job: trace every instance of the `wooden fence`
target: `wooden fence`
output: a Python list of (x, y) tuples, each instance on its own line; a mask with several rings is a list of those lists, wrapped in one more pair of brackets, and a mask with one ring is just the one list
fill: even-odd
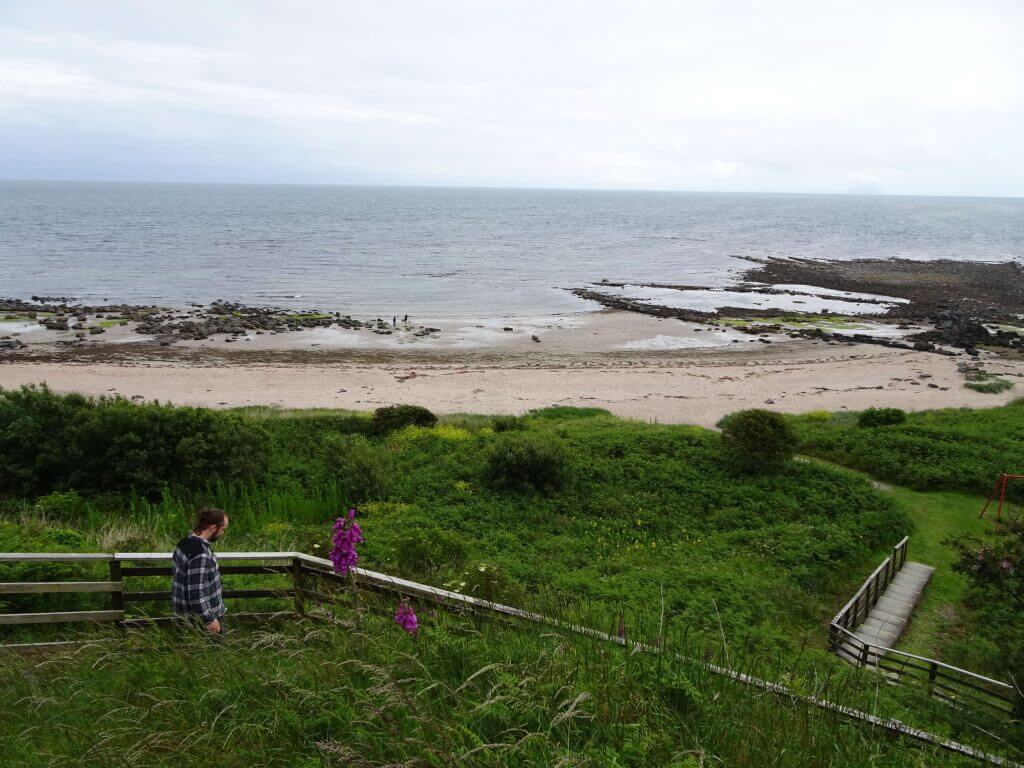
[(853, 633), (867, 617), (907, 559), (908, 537), (904, 537), (893, 549), (893, 554), (883, 560), (831, 622), (829, 632), (829, 645), (832, 650), (859, 665), (877, 669), (893, 684), (907, 683), (926, 687), (930, 694), (950, 703), (982, 707), (1002, 715), (1019, 716), (1023, 715), (1021, 694), (1014, 686), (935, 660), (867, 642)]
[[(292, 602), (287, 612), (304, 613), (307, 601), (330, 601), (330, 596), (317, 590), (320, 581), (339, 583), (355, 582), (359, 587), (427, 600), (443, 608), (461, 607), (538, 623), (646, 653), (662, 653), (660, 648), (532, 612), (356, 567), (348, 578), (335, 574), (331, 561), (297, 552), (226, 552), (217, 554), (222, 574), (290, 574), (290, 586), (286, 589), (224, 590), (225, 598), (278, 598)], [(66, 554), (62, 553), (0, 553), (0, 562), (107, 562), (110, 576), (106, 581), (0, 583), (0, 595), (76, 592), (109, 593), (111, 608), (102, 610), (42, 613), (0, 614), (0, 625), (34, 624), (68, 622), (114, 622), (121, 626), (136, 626), (175, 620), (171, 617), (128, 616), (125, 603), (170, 600), (170, 589), (155, 592), (125, 590), (125, 578), (170, 576), (171, 566), (156, 564), (170, 561), (171, 553)], [(1003, 768), (1024, 768), (1022, 764), (913, 727), (893, 718), (884, 718), (812, 695), (800, 694), (783, 685), (703, 661), (696, 661), (712, 673), (765, 692), (832, 713), (890, 733)], [(282, 615), (278, 613), (231, 614), (231, 622)], [(31, 646), (59, 646), (65, 643), (39, 643)]]

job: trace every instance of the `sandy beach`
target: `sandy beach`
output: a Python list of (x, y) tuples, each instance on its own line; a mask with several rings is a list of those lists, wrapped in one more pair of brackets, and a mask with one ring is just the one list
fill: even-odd
[[(472, 338), (452, 327), (436, 338), (404, 343), (394, 336), (331, 336), (325, 329), (242, 340), (229, 344), (214, 340), (162, 347), (143, 338), (117, 337), (92, 345), (63, 345), (42, 338), (0, 359), (0, 388), (44, 381), (55, 390), (223, 408), (260, 405), (284, 408), (326, 407), (366, 410), (398, 402), (420, 404), (440, 413), (517, 413), (552, 405), (594, 406), (627, 417), (667, 423), (690, 423), (711, 426), (729, 412), (757, 406), (792, 413), (888, 406), (914, 410), (944, 407), (981, 407), (1005, 403), (1024, 394), (1024, 381), (1002, 395), (982, 394), (966, 388), (958, 365), (971, 358), (836, 341), (826, 343), (775, 335), (753, 336), (730, 330), (621, 312), (596, 312), (518, 325), (511, 331), (460, 324)], [(1024, 377), (1023, 360), (998, 358), (986, 353), (981, 360), (990, 372), (1015, 382)]]

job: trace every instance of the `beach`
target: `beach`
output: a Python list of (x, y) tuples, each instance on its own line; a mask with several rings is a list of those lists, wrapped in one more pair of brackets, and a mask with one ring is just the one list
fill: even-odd
[(1017, 384), (1008, 392), (987, 395), (965, 388), (962, 365), (971, 358), (849, 342), (793, 339), (783, 334), (745, 334), (734, 330), (624, 312), (604, 311), (553, 318), (517, 327), (455, 323), (435, 338), (410, 336), (413, 341), (365, 332), (339, 331), (334, 339), (321, 329), (269, 336), (247, 336), (229, 345), (220, 338), (165, 346), (124, 335), (90, 345), (60, 344), (48, 336), (0, 359), (0, 388), (44, 382), (54, 390), (220, 408), (255, 406), (368, 410), (396, 402), (423, 405), (438, 413), (516, 414), (549, 406), (599, 407), (621, 416), (665, 423), (690, 423), (710, 427), (729, 412), (756, 407), (790, 413), (854, 410), (880, 406), (917, 410), (946, 407), (982, 407), (1006, 403), (1024, 392), (1024, 359), (986, 353), (982, 359), (987, 371)]

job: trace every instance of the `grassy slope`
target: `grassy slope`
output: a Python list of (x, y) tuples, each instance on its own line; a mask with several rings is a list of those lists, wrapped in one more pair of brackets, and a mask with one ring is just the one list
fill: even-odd
[[(65, 511), (59, 499), (44, 499), (42, 509), (56, 509), (99, 548), (132, 551), (168, 549), (181, 534), (189, 511), (202, 501), (229, 509), (233, 526), (222, 546), (227, 549), (299, 549), (321, 555), (328, 549), (329, 525), (367, 473), (375, 478), (370, 501), (359, 506), (367, 541), (361, 549), (365, 566), (520, 604), (538, 599), (538, 593), (566, 595), (603, 611), (605, 629), (623, 612), (631, 629), (667, 624), (735, 642), (751, 632), (768, 647), (824, 646), (823, 624), (863, 566), (909, 529), (905, 516), (863, 479), (834, 468), (796, 463), (766, 476), (735, 473), (713, 432), (697, 428), (646, 424), (618, 419), (601, 412), (557, 409), (526, 420), (527, 431), (566, 444), (573, 477), (566, 488), (551, 494), (496, 489), (484, 480), (487, 451), (497, 438), (485, 418), (459, 418), (430, 429), (408, 428), (381, 440), (347, 433), (360, 425), (357, 416), (322, 411), (296, 414), (250, 413), (264, 422), (280, 447), (267, 485), (241, 490), (224, 488), (200, 495), (173, 491), (155, 504), (136, 499), (129, 518), (103, 513), (100, 502), (86, 501)], [(352, 466), (367, 470), (353, 479)]]
[(11, 768), (66, 766), (287, 766), (295, 768), (338, 766), (579, 766), (695, 768), (706, 765), (755, 766), (926, 766), (963, 764), (930, 748), (908, 749), (907, 744), (812, 708), (747, 690), (690, 664), (603, 648), (584, 640), (441, 613), (428, 619), (415, 642), (373, 611), (338, 609), (339, 627), (303, 622), (253, 634), (238, 631), (217, 643), (197, 635), (148, 631), (45, 661), (0, 656), (0, 761)]
[[(918, 490), (948, 490), (988, 495), (997, 475), (1002, 472), (1024, 472), (1024, 399), (1006, 406), (980, 410), (947, 409), (909, 413), (905, 425), (871, 428), (856, 427), (857, 413), (815, 413), (794, 417), (790, 420), (801, 439), (801, 452), (868, 472), (874, 477)], [(1024, 488), (1015, 488), (1020, 498), (1024, 498)]]
[(955, 558), (953, 551), (942, 543), (947, 537), (965, 534), (982, 535), (991, 529), (991, 521), (978, 518), (985, 499), (971, 495), (948, 492), (925, 493), (895, 487), (891, 492), (914, 524), (909, 553), (911, 560), (930, 565), (936, 569), (906, 633), (900, 640), (899, 647), (909, 652), (943, 660), (945, 644), (951, 633), (962, 632), (959, 614), (967, 589), (966, 577), (950, 570)]
[[(528, 419), (527, 429), (568, 444), (574, 478), (567, 489), (552, 496), (492, 489), (482, 479), (486, 451), (495, 438), (486, 417), (453, 418), (434, 429), (407, 429), (383, 440), (354, 437), (365, 418), (333, 412), (281, 414), (249, 412), (268, 426), (280, 446), (268, 484), (245, 489), (218, 488), (200, 495), (173, 490), (156, 504), (134, 498), (129, 516), (111, 515), (110, 499), (65, 502), (48, 498), (28, 516), (37, 517), (40, 510), (77, 521), (81, 532), (26, 529), (39, 540), (27, 541), (21, 524), (6, 528), (9, 549), (167, 549), (180, 534), (187, 514), (200, 500), (226, 506), (234, 518), (227, 549), (300, 549), (321, 554), (326, 548), (328, 522), (345, 506), (353, 478), (341, 470), (336, 487), (326, 482), (346, 464), (363, 464), (384, 478), (375, 500), (361, 506), (367, 542), (363, 550), (365, 565), (471, 591), (493, 589), (496, 597), (528, 604), (542, 587), (589, 601), (608, 622), (627, 609), (630, 632), (658, 625), (663, 605), (669, 624), (739, 644), (751, 627), (757, 644), (792, 650), (803, 643), (823, 648), (822, 623), (907, 528), (907, 518), (863, 479), (836, 468), (796, 463), (773, 477), (736, 476), (723, 458), (715, 434), (695, 428), (638, 424), (600, 414), (559, 410)], [(916, 524), (911, 557), (937, 566), (945, 555), (939, 541), (963, 522), (971, 500), (951, 494), (920, 494), (897, 489), (891, 494)], [(938, 647), (951, 624), (942, 624), (946, 606), (962, 596), (963, 585), (949, 572), (937, 576), (906, 641), (914, 648)], [(408, 545), (414, 539), (442, 542), (439, 552)], [(978, 444), (968, 438), (962, 423), (960, 447)], [(455, 550), (465, 551), (464, 563), (452, 564)], [(998, 417), (1017, 419), (1022, 409)]]

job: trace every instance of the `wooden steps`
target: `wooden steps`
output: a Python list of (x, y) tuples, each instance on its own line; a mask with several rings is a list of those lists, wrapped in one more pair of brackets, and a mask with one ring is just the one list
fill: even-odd
[[(885, 653), (883, 649), (892, 648), (902, 634), (934, 571), (933, 567), (913, 562), (907, 562), (894, 577), (866, 618), (853, 632), (856, 637), (871, 646), (868, 652), (867, 663), (873, 663)], [(842, 658), (855, 663), (859, 661), (852, 652), (843, 648), (838, 652)]]

